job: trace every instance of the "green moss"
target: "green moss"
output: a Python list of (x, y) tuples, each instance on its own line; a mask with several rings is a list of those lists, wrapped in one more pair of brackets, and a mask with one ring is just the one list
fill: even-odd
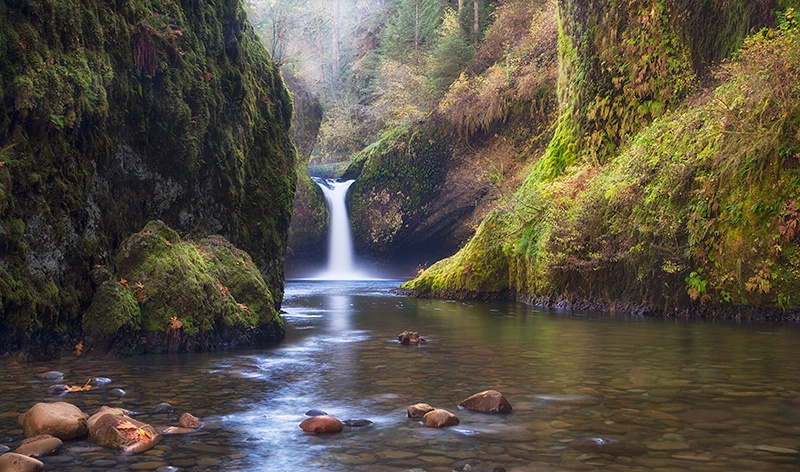
[[(245, 342), (257, 332), (281, 332), (282, 321), (274, 307), (276, 302), (250, 256), (219, 236), (206, 238), (199, 242), (181, 241), (177, 234), (161, 222), (155, 221), (122, 242), (117, 259), (118, 279), (104, 281), (98, 288), (84, 322), (84, 331), (98, 338), (86, 345), (110, 349), (127, 354), (141, 351), (160, 352), (182, 349), (189, 350), (206, 347), (201, 343), (220, 342)], [(104, 340), (112, 345), (102, 345)]]
[[(430, 268), (406, 287), (427, 295), (513, 291), (520, 298), (552, 303), (555, 299), (609, 306), (622, 304), (649, 313), (667, 314), (689, 310), (711, 316), (757, 313), (770, 315), (800, 308), (800, 302), (792, 295), (800, 289), (800, 273), (797, 269), (800, 176), (797, 163), (800, 158), (800, 85), (800, 30), (784, 21), (778, 30), (766, 30), (746, 40), (736, 60), (720, 70), (721, 85), (712, 92), (696, 93), (685, 107), (661, 117), (637, 135), (602, 166), (590, 163), (557, 168), (554, 151), (563, 145), (556, 142), (517, 192), (514, 212), (505, 216), (506, 226), (489, 232), (482, 229), (457, 255)], [(504, 257), (508, 278), (498, 285), (496, 277), (504, 275), (497, 260)], [(486, 276), (471, 279), (463, 276), (466, 267)], [(496, 213), (487, 221), (496, 221), (502, 214)], [(505, 246), (505, 252), (492, 251)]]
[[(263, 273), (277, 309), (282, 297), (284, 254), (295, 184), (295, 153), (288, 132), (293, 106), (276, 67), (248, 24), (242, 3), (237, 0), (198, 0), (183, 4), (162, 0), (137, 0), (107, 5), (84, 0), (0, 4), (0, 229), (0, 259), (12, 279), (30, 288), (54, 282), (62, 298), (46, 310), (34, 290), (16, 290), (14, 298), (3, 296), (0, 312), (21, 311), (32, 319), (19, 326), (21, 332), (29, 332), (28, 325), (78, 337), (83, 313), (93, 295), (87, 269), (94, 263), (107, 263), (122, 239), (157, 217), (184, 233), (203, 235), (220, 232), (250, 253)], [(15, 231), (16, 222), (23, 222), (25, 231)]]

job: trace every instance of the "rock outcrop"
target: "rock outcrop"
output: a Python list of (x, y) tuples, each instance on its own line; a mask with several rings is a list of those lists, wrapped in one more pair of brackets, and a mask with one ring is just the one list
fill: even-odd
[(114, 256), (121, 241), (153, 219), (160, 219), (184, 235), (219, 234), (251, 255), (254, 264), (262, 273), (276, 309), (282, 299), (285, 247), (296, 180), (295, 150), (288, 136), (293, 105), (277, 68), (255, 34), (240, 1), (201, 1), (190, 4), (156, 0), (143, 9), (126, 2), (102, 6), (91, 0), (43, 0), (32, 3), (6, 2), (0, 5), (0, 207), (0, 311), (3, 315), (0, 343), (6, 351), (24, 350), (42, 356), (55, 356), (65, 347), (71, 348), (82, 335), (80, 319), (94, 293), (89, 274), (94, 265), (114, 269)]

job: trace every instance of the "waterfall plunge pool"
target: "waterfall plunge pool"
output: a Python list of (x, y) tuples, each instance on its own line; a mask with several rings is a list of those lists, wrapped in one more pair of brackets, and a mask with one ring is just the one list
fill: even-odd
[[(177, 415), (190, 411), (206, 424), (197, 434), (167, 436), (150, 452), (127, 456), (82, 440), (66, 442), (57, 455), (42, 458), (48, 470), (73, 471), (127, 470), (278, 471), (450, 471), (466, 464), (495, 463), (511, 471), (615, 470), (798, 470), (800, 443), (800, 328), (792, 325), (648, 319), (549, 311), (514, 303), (420, 300), (392, 294), (397, 281), (296, 281), (287, 283), (285, 300), (287, 339), (275, 348), (206, 354), (152, 356), (118, 360), (91, 357), (67, 358), (47, 363), (15, 363), (5, 358), (0, 368), (0, 442), (14, 448), (22, 438), (15, 419), (37, 401), (69, 401), (90, 414), (102, 405), (120, 406), (138, 412), (138, 419), (158, 426), (175, 424)], [(298, 426), (310, 408), (319, 408), (341, 419), (370, 419), (373, 426), (345, 428), (341, 433), (319, 436), (304, 433)], [(504, 392), (515, 410), (508, 415), (488, 415), (459, 410), (456, 405), (469, 395), (491, 388)], [(46, 394), (50, 382), (40, 381), (34, 374), (51, 370), (65, 372), (64, 384), (80, 384), (95, 376), (109, 377), (114, 382), (98, 390), (59, 397)], [(432, 430), (406, 417), (406, 406), (420, 402), (447, 409), (461, 418), (459, 426)], [(429, 342), (419, 347), (402, 346), (394, 338), (403, 330), (418, 330)], [(169, 401), (176, 409), (172, 415), (151, 415), (154, 405)], [(120, 399), (109, 394), (111, 388), (121, 388), (128, 393)]]

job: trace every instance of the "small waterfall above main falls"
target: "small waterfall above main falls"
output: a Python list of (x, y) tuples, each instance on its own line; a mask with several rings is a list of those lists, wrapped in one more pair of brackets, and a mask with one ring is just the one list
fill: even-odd
[(358, 270), (356, 266), (351, 231), (346, 203), (346, 195), (354, 180), (342, 181), (335, 179), (325, 179), (317, 177), (311, 177), (322, 190), (325, 197), (329, 213), (330, 223), (328, 238), (328, 260), (326, 270), (318, 274), (314, 278), (330, 280), (349, 280), (370, 279), (370, 276)]

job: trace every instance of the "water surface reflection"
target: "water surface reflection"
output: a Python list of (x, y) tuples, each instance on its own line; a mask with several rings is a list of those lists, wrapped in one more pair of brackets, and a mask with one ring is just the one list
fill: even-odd
[[(117, 400), (100, 391), (66, 397), (88, 412), (110, 402), (142, 413), (141, 419), (157, 424), (171, 420), (146, 413), (163, 400), (174, 404), (178, 414), (189, 410), (207, 423), (204, 431), (190, 436), (169, 437), (146, 455), (123, 457), (112, 451), (92, 449), (87, 442), (68, 443), (61, 455), (45, 460), (57, 470), (107, 470), (109, 466), (134, 468), (174, 466), (189, 470), (362, 471), (449, 471), (468, 463), (494, 462), (514, 471), (571, 470), (798, 470), (800, 443), (800, 379), (798, 327), (794, 325), (745, 324), (659, 320), (551, 312), (513, 303), (488, 303), (409, 299), (390, 293), (396, 282), (289, 282), (285, 301), (287, 340), (274, 349), (192, 356), (167, 356), (114, 361), (103, 359), (67, 359), (51, 364), (2, 365), (1, 427), (11, 435), (10, 446), (21, 439), (13, 418), (37, 400), (53, 400), (31, 373), (53, 369), (65, 371), (71, 384), (97, 374), (111, 378), (129, 394)], [(328, 436), (307, 435), (298, 428), (305, 410), (318, 408), (342, 419), (367, 418), (375, 424)], [(497, 416), (458, 411), (456, 404), (468, 395), (490, 388), (502, 390), (514, 406), (513, 414)], [(422, 401), (457, 413), (462, 423), (454, 428), (433, 431), (405, 418), (405, 406)], [(408, 329), (419, 331), (430, 341), (421, 347), (400, 346), (394, 336)]]

